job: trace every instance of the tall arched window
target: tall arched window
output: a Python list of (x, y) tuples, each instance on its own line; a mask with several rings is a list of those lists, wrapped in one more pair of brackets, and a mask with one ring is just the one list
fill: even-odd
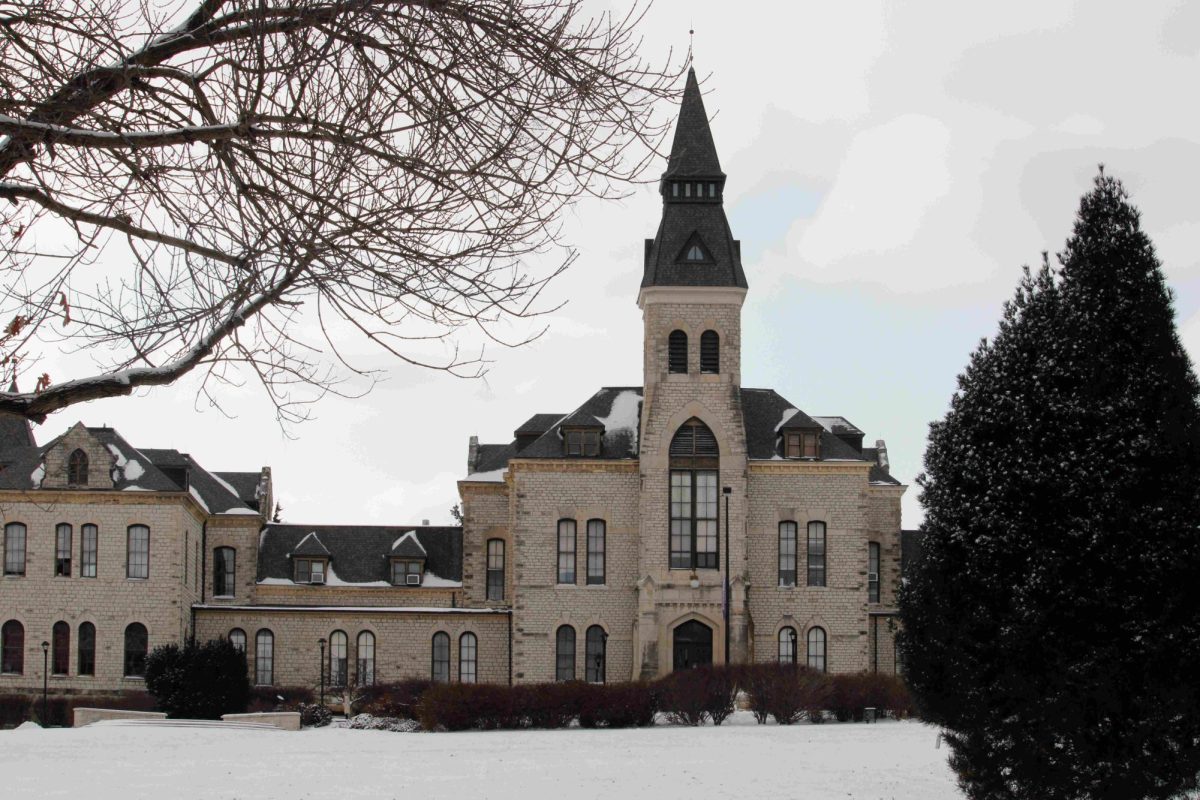
[(813, 627), (807, 633), (807, 666), (820, 672), (827, 672), (826, 646), (826, 631), (820, 627)]
[(558, 521), (557, 530), (557, 584), (574, 584), (576, 580), (576, 543), (577, 525), (574, 519), (563, 519)]
[(370, 631), (361, 631), (358, 635), (356, 641), (356, 663), (357, 671), (356, 680), (361, 687), (375, 684), (375, 635)]
[(144, 525), (130, 525), (127, 531), (127, 578), (149, 578), (149, 561), (150, 529)]
[(461, 635), (460, 640), (459, 673), (459, 682), (464, 683), (477, 683), (477, 639), (474, 633), (466, 632)]
[(598, 519), (592, 519), (587, 522), (587, 547), (586, 566), (587, 570), (586, 583), (592, 585), (601, 585), (605, 583), (606, 577), (606, 524), (604, 520)]
[(786, 626), (779, 630), (778, 639), (778, 662), (784, 664), (795, 664), (797, 661), (797, 644), (798, 638), (795, 628)]
[(78, 676), (91, 676), (95, 674), (95, 658), (96, 638), (95, 625), (90, 622), (84, 622), (79, 625), (78, 632)]
[(594, 625), (587, 628), (585, 640), (585, 672), (586, 680), (590, 683), (606, 683), (606, 644), (608, 635), (600, 625)]
[(813, 587), (826, 587), (826, 523), (819, 521), (810, 521), (807, 527), (807, 585)]
[(18, 620), (8, 620), (0, 629), (0, 673), (7, 674), (22, 674), (24, 658), (24, 627)]
[(668, 335), (668, 373), (686, 374), (688, 370), (688, 336), (683, 330), (674, 330)]
[(127, 677), (144, 677), (146, 660), (148, 649), (148, 635), (146, 627), (140, 623), (135, 622), (126, 627), (124, 635), (124, 667), (123, 674)]
[(574, 680), (576, 676), (575, 665), (576, 631), (571, 625), (563, 625), (558, 628), (556, 634), (556, 673), (555, 680), (560, 681), (567, 681)]
[(273, 685), (273, 632), (267, 629), (260, 629), (256, 635), (255, 670), (255, 685)]
[(432, 639), (432, 661), (431, 676), (433, 681), (447, 684), (450, 680), (450, 639), (448, 634), (444, 632), (436, 632)]
[(700, 351), (700, 369), (701, 373), (715, 374), (719, 372), (719, 336), (714, 330), (706, 330), (701, 334)]
[(881, 547), (879, 542), (868, 542), (868, 603), (880, 603), (880, 573)]
[(246, 653), (246, 634), (244, 630), (240, 628), (235, 628), (230, 631), (228, 638), (230, 642), (235, 648), (243, 653)]
[(51, 667), (52, 674), (59, 675), (69, 675), (70, 626), (64, 621), (57, 621), (52, 628), (52, 644)]
[(330, 634), (329, 645), (329, 681), (331, 687), (341, 687), (346, 685), (348, 664), (348, 638), (346, 633), (340, 630), (336, 630)]
[(711, 430), (700, 420), (692, 418), (679, 427), (670, 443), (670, 569), (717, 569), (719, 564), (718, 507), (718, 444)]
[(4, 546), (4, 575), (25, 575), (26, 565), (26, 527), (23, 523), (11, 522), (5, 525)]
[(491, 539), (487, 541), (486, 588), (486, 599), (490, 601), (500, 601), (504, 600), (505, 576), (505, 542), (501, 539)]
[(797, 524), (793, 521), (784, 521), (779, 523), (779, 542), (778, 546), (779, 568), (779, 586), (796, 586), (797, 552)]
[(80, 449), (76, 449), (68, 456), (67, 473), (67, 483), (72, 486), (88, 486), (88, 458), (85, 452)]
[(55, 576), (69, 577), (71, 574), (73, 542), (73, 530), (71, 524), (61, 523), (56, 526), (55, 547)]
[(213, 597), (233, 597), (235, 593), (236, 550), (231, 547), (216, 547), (213, 552)]

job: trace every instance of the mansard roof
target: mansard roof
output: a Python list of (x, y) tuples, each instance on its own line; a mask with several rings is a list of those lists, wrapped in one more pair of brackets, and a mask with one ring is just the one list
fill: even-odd
[[(638, 457), (642, 387), (606, 387), (597, 392), (576, 410), (565, 416), (531, 444), (520, 450), (514, 442), (507, 444), (480, 444), (477, 468), (465, 480), (498, 481), (510, 458), (540, 458), (555, 459), (564, 457), (561, 429), (570, 426), (573, 419), (593, 418), (604, 428), (599, 459), (633, 459)], [(779, 441), (781, 429), (790, 426), (821, 430), (820, 424), (773, 390), (744, 388), (740, 390), (748, 458), (756, 460), (781, 460)], [(876, 485), (901, 485), (877, 462), (875, 450), (859, 450), (834, 435), (822, 435), (820, 461), (858, 461), (871, 463), (870, 482)]]
[(300, 525), (270, 523), (264, 526), (260, 536), (257, 580), (261, 583), (291, 584), (293, 576), (292, 557), (302, 542), (318, 540), (329, 559), (326, 581), (327, 585), (373, 586), (390, 586), (390, 560), (397, 555), (419, 554), (425, 558), (425, 576), (422, 586), (458, 586), (462, 579), (462, 527), (417, 526)]

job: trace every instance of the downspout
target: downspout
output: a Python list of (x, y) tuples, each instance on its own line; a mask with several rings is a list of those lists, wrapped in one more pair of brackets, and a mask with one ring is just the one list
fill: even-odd
[(731, 664), (730, 644), (731, 640), (730, 622), (731, 594), (730, 567), (730, 530), (729, 507), (731, 491), (731, 487), (722, 487), (725, 498), (725, 548), (724, 593), (724, 617), (725, 639), (724, 654), (725, 664)]
[(508, 682), (509, 686), (513, 686), (513, 629), (512, 610), (510, 609), (507, 615), (508, 625)]

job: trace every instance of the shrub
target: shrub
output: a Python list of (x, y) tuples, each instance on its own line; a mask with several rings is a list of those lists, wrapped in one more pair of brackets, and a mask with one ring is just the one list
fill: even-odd
[(657, 685), (660, 698), (660, 706), (673, 724), (700, 725), (708, 718), (716, 725), (720, 725), (734, 711), (734, 698), (737, 686), (737, 668), (722, 666), (707, 666), (678, 671), (661, 679)]
[(31, 697), (27, 695), (15, 694), (0, 695), (0, 727), (14, 727), (31, 718), (30, 711)]
[(412, 679), (398, 682), (373, 685), (364, 689), (361, 707), (362, 712), (378, 717), (390, 717), (402, 719), (417, 719), (417, 706), (424, 693), (435, 685), (433, 681), (425, 679)]
[(798, 722), (806, 717), (814, 721), (821, 721), (821, 710), (827, 706), (831, 699), (831, 689), (829, 677), (805, 667), (791, 664), (764, 663), (743, 667), (741, 682), (747, 693), (754, 716), (761, 725), (769, 718), (774, 718), (777, 724), (788, 725)]
[(628, 682), (624, 683), (589, 685), (581, 692), (582, 702), (578, 720), (582, 727), (589, 728), (603, 727), (614, 728), (642, 727), (652, 725), (657, 709), (656, 693), (650, 684), (643, 682)]
[(156, 699), (160, 708), (171, 718), (219, 719), (222, 714), (244, 712), (247, 706), (250, 690), (245, 653), (223, 638), (199, 645), (193, 640), (182, 645), (168, 644), (154, 649), (147, 657), (145, 683), (147, 689)]
[(524, 726), (536, 728), (565, 728), (582, 713), (590, 685), (577, 681), (526, 685), (514, 686), (514, 706), (521, 717)]
[(361, 713), (356, 715), (351, 719), (348, 727), (352, 729), (371, 730), (382, 730), (394, 732), (414, 732), (421, 729), (419, 723), (412, 719), (404, 719), (393, 717), (374, 716), (367, 713)]
[(306, 687), (281, 687), (257, 686), (251, 688), (249, 702), (247, 708), (248, 712), (298, 711), (301, 705), (311, 704), (316, 701), (315, 694), (312, 690)]
[(311, 727), (321, 727), (329, 725), (332, 720), (332, 714), (326, 706), (318, 704), (300, 704), (299, 708), (301, 725)]
[(417, 704), (418, 719), (423, 729), (432, 730), (459, 731), (473, 729), (512, 729), (520, 726), (520, 717), (516, 712), (516, 691), (509, 687), (484, 684), (456, 684), (436, 684), (424, 692)]

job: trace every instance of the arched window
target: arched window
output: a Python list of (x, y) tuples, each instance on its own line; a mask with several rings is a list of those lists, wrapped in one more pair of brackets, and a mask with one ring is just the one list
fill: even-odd
[(784, 521), (779, 523), (779, 543), (778, 547), (779, 563), (779, 586), (796, 586), (797, 528), (797, 524), (793, 521)]
[(5, 525), (4, 548), (4, 575), (25, 575), (26, 563), (26, 527), (23, 523), (11, 522)]
[(88, 486), (88, 458), (85, 452), (80, 449), (76, 449), (68, 456), (67, 473), (67, 483), (72, 486)]
[(556, 634), (556, 681), (567, 681), (574, 680), (576, 676), (575, 667), (576, 631), (571, 625), (563, 625), (558, 628)]
[(668, 373), (686, 374), (688, 370), (688, 336), (683, 330), (674, 330), (668, 335)]
[(810, 521), (807, 527), (807, 585), (813, 587), (826, 587), (826, 523), (819, 521)]
[(73, 542), (73, 530), (71, 524), (61, 523), (56, 526), (55, 547), (55, 576), (70, 577), (71, 569)]
[(346, 633), (340, 630), (336, 630), (330, 634), (329, 645), (329, 681), (331, 687), (342, 687), (346, 685), (348, 664), (348, 638)]
[(240, 628), (235, 628), (230, 631), (228, 638), (231, 644), (242, 653), (246, 653), (246, 634), (244, 630)]
[(369, 631), (361, 631), (357, 637), (356, 643), (357, 673), (356, 680), (360, 686), (367, 686), (375, 684), (375, 635)]
[(703, 249), (697, 244), (692, 244), (688, 249), (685, 256), (685, 260), (695, 262), (700, 262), (705, 260)]
[(97, 577), (98, 549), (98, 527), (93, 524), (83, 524), (81, 528), (81, 548), (80, 577), (93, 578)]
[(501, 539), (491, 539), (487, 541), (486, 588), (486, 599), (490, 601), (500, 601), (504, 600), (505, 576), (505, 542)]
[(0, 629), (0, 673), (7, 674), (22, 674), (24, 658), (24, 627), (18, 620), (8, 620)]
[(256, 635), (255, 672), (255, 685), (271, 685), (273, 681), (273, 632), (267, 629), (260, 629)]
[(574, 519), (563, 519), (558, 522), (557, 531), (557, 584), (574, 584), (576, 580), (576, 541), (577, 525)]
[(432, 639), (432, 663), (431, 676), (433, 681), (447, 684), (450, 680), (450, 639), (448, 634), (444, 632), (436, 632)]
[(236, 550), (231, 547), (218, 547), (214, 549), (213, 562), (213, 597), (233, 597), (235, 593)]
[(130, 525), (127, 531), (127, 578), (149, 578), (149, 563), (150, 529), (144, 525)]
[(779, 631), (778, 638), (778, 661), (782, 664), (793, 664), (797, 663), (797, 644), (798, 638), (795, 628), (789, 626), (785, 626)]
[(586, 680), (590, 683), (606, 683), (606, 644), (608, 635), (600, 625), (594, 625), (587, 628), (585, 640), (585, 670)]
[(78, 676), (91, 676), (95, 674), (95, 657), (96, 639), (95, 626), (90, 622), (84, 622), (79, 625), (78, 632)]
[(826, 646), (826, 631), (820, 627), (813, 627), (807, 632), (807, 666), (819, 672), (827, 672)]
[(719, 335), (714, 330), (706, 330), (701, 334), (700, 351), (700, 369), (701, 373), (715, 374), (719, 372)]
[(592, 585), (601, 585), (605, 583), (606, 577), (606, 524), (604, 520), (598, 519), (592, 519), (587, 522), (587, 570), (586, 583)]
[(51, 662), (52, 674), (59, 675), (68, 675), (69, 669), (70, 627), (65, 621), (59, 621), (52, 626), (52, 649)]
[(868, 574), (867, 578), (868, 586), (868, 602), (873, 603), (880, 603), (880, 560), (881, 552), (880, 543), (876, 542), (868, 542)]
[(466, 632), (461, 635), (460, 640), (459, 673), (459, 682), (464, 683), (477, 683), (477, 639), (474, 633)]
[(126, 627), (124, 635), (124, 677), (144, 677), (146, 660), (148, 649), (148, 635), (146, 627), (140, 623), (135, 622)]
[(670, 443), (670, 517), (669, 566), (673, 569), (717, 569), (719, 565), (718, 508), (718, 444), (712, 431), (700, 420), (692, 418), (679, 427)]

